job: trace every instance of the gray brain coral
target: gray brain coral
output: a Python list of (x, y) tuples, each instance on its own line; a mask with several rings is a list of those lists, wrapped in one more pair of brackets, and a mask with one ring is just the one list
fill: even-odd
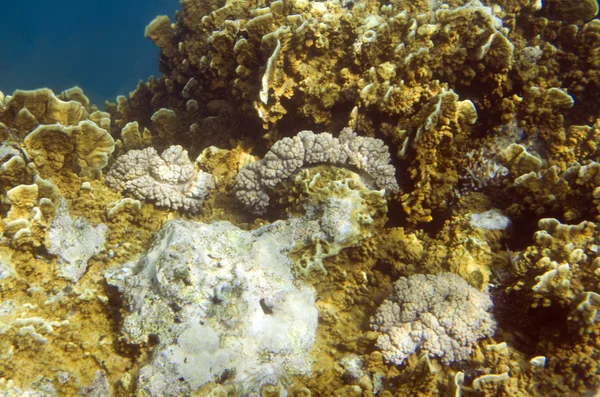
[(106, 183), (111, 187), (132, 194), (136, 199), (153, 201), (158, 206), (176, 210), (180, 209), (193, 212), (199, 211), (206, 196), (215, 186), (212, 175), (196, 169), (188, 157), (187, 152), (179, 145), (169, 147), (159, 156), (155, 149), (151, 147), (141, 150), (131, 150), (124, 155), (120, 156), (106, 176)]
[(477, 340), (495, 334), (496, 322), (489, 311), (493, 305), (488, 295), (481, 292), (472, 287), (458, 275), (451, 273), (442, 273), (437, 275), (425, 275), (419, 274), (401, 278), (395, 282), (393, 294), (384, 301), (371, 321), (373, 328), (383, 333), (378, 339), (377, 344), (387, 361), (398, 365), (419, 348), (423, 351), (428, 351), (430, 355), (440, 357), (443, 363), (447, 364), (468, 358), (472, 350), (472, 346)]
[(390, 155), (387, 146), (379, 139), (358, 136), (349, 128), (344, 128), (337, 139), (329, 133), (316, 134), (310, 131), (302, 131), (292, 138), (284, 138), (274, 144), (262, 160), (249, 164), (240, 171), (237, 177), (235, 186), (236, 196), (247, 208), (258, 214), (264, 213), (269, 203), (269, 197), (268, 192), (302, 168), (312, 165), (327, 164), (352, 168), (359, 172), (361, 176), (378, 188), (395, 192), (399, 190), (395, 177), (395, 169), (390, 163)]

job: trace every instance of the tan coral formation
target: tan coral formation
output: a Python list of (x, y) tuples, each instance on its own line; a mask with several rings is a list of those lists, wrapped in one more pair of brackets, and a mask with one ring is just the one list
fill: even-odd
[(54, 215), (60, 196), (58, 189), (51, 182), (44, 180), (40, 177), (36, 177), (34, 183), (30, 185), (19, 185), (6, 192), (6, 196), (10, 204), (10, 208), (2, 222), (0, 229), (3, 236), (11, 239), (11, 245), (31, 244), (34, 246), (40, 246), (43, 242), (45, 238), (45, 233)]
[[(13, 383), (11, 390), (34, 393), (43, 390), (46, 395), (73, 395), (97, 388), (98, 372), (106, 380), (102, 382), (105, 392), (111, 395), (130, 395), (134, 388), (131, 371), (143, 348), (133, 348), (119, 342), (118, 335), (112, 332), (119, 309), (110, 303), (116, 298), (104, 289), (102, 273), (112, 259), (119, 260), (133, 257), (151, 237), (153, 230), (157, 230), (164, 215), (156, 212), (148, 205), (142, 207), (139, 202), (120, 202), (122, 198), (97, 181), (80, 183), (81, 187), (75, 193), (68, 190), (69, 184), (58, 178), (56, 187), (36, 176), (36, 183), (11, 189), (8, 196), (13, 204), (4, 221), (1, 267), (2, 291), (0, 338), (3, 353), (0, 369)], [(58, 277), (58, 260), (51, 256), (35, 254), (41, 245), (50, 250), (50, 243), (44, 239), (61, 196), (58, 188), (69, 197), (69, 211), (73, 217), (83, 216), (95, 224), (103, 221), (109, 231), (104, 251), (88, 260), (86, 271), (76, 284)], [(10, 228), (20, 222), (24, 227), (11, 234)], [(71, 246), (76, 250), (69, 252), (70, 259), (78, 255), (76, 245)], [(135, 235), (135, 242), (123, 237)], [(4, 264), (10, 264), (12, 269), (6, 269)]]
[[(256, 111), (263, 123), (273, 123), (292, 111), (311, 117), (316, 123), (329, 123), (332, 106), (343, 99), (366, 105), (375, 104), (387, 112), (395, 113), (395, 107), (409, 109), (410, 105), (399, 106), (403, 97), (409, 97), (411, 91), (420, 97), (428, 92), (417, 87), (437, 73), (445, 77), (452, 77), (447, 71), (468, 59), (463, 55), (452, 57), (460, 51), (473, 53), (468, 58), (479, 61), (487, 56), (488, 67), (498, 70), (510, 67), (512, 56), (512, 44), (506, 39), (501, 20), (479, 1), (471, 2), (464, 7), (428, 9), (427, 5), (419, 4), (412, 14), (399, 5), (390, 5), (378, 10), (375, 2), (345, 7), (339, 2), (289, 2), (279, 1), (265, 7), (253, 9), (241, 2), (215, 3), (217, 9), (204, 15), (195, 1), (188, 1), (173, 29), (157, 28), (167, 24), (166, 17), (158, 18), (148, 26), (153, 41), (163, 50), (165, 66), (171, 71), (173, 83), (185, 86), (193, 79), (207, 87), (225, 89), (247, 100), (243, 106)], [(192, 51), (199, 47), (180, 33), (186, 28), (206, 39), (208, 44), (199, 48), (203, 51), (190, 56)], [(434, 41), (443, 41), (454, 32), (459, 32), (457, 46), (435, 46)], [(176, 54), (172, 54), (172, 35), (182, 43)], [(474, 34), (465, 29), (470, 22), (481, 28)], [(297, 110), (285, 106), (281, 101), (290, 97)], [(463, 81), (468, 81), (475, 76), (464, 73)], [(411, 65), (411, 68), (397, 68), (395, 64)], [(429, 18), (417, 12), (433, 12)], [(427, 56), (432, 62), (422, 62)], [(228, 79), (234, 84), (227, 88)], [(233, 51), (235, 59), (227, 55)], [(318, 75), (317, 70), (328, 70)]]
[[(588, 395), (600, 386), (599, 324), (600, 120), (597, 107), (600, 89), (600, 26), (597, 0), (404, 1), (376, 2), (289, 0), (247, 2), (240, 0), (183, 0), (174, 21), (160, 15), (148, 25), (145, 35), (159, 47), (162, 76), (140, 83), (135, 91), (98, 112), (77, 86), (56, 96), (48, 89), (0, 94), (0, 210), (2, 215), (0, 247), (0, 393), (35, 393), (53, 386), (56, 395), (135, 395), (137, 370), (153, 355), (150, 344), (129, 345), (121, 339), (119, 319), (127, 314), (119, 293), (106, 287), (103, 270), (136, 259), (166, 219), (227, 220), (244, 228), (257, 228), (283, 217), (298, 217), (325, 207), (327, 199), (353, 202), (352, 225), (343, 242), (318, 236), (295, 247), (296, 271), (316, 287), (319, 322), (311, 376), (290, 378), (287, 388), (293, 396)], [(392, 292), (393, 282), (404, 276), (453, 272), (492, 299), (498, 332), (475, 343), (459, 366), (425, 354), (407, 354), (401, 366), (389, 364), (376, 346), (377, 332), (369, 330), (370, 319)], [(389, 146), (401, 194), (384, 197), (349, 171), (325, 165), (298, 171), (288, 182), (269, 189), (274, 209), (258, 219), (239, 207), (233, 193), (238, 173), (278, 142), (307, 129), (340, 131), (344, 127)], [(161, 151), (176, 145), (198, 159), (185, 167), (214, 174), (214, 192), (203, 202), (204, 213), (193, 214), (157, 209), (138, 196), (132, 199), (107, 188), (103, 175), (119, 156), (131, 151)], [(47, 254), (47, 231), (63, 198), (72, 217), (82, 216), (93, 226), (107, 225), (105, 249), (91, 257), (77, 282), (58, 278), (59, 258)], [(235, 386), (207, 383), (197, 395), (233, 395)], [(263, 395), (278, 395), (279, 387), (263, 388)], [(337, 223), (323, 224), (333, 237)]]
[(32, 157), (41, 174), (48, 176), (62, 168), (66, 159), (70, 155), (76, 154), (78, 158), (84, 161), (89, 168), (96, 169), (102, 169), (108, 164), (108, 156), (114, 151), (114, 140), (107, 131), (99, 127), (92, 121), (80, 121), (75, 127), (64, 127), (60, 124), (40, 126), (27, 135), (24, 140), (23, 145), (28, 155)]
[[(504, 297), (518, 302), (519, 310), (529, 316), (507, 322), (512, 325), (521, 322), (526, 326), (544, 311), (554, 312), (551, 327), (556, 331), (556, 343), (539, 337), (535, 350), (547, 357), (554, 357), (545, 365), (550, 371), (545, 374), (557, 379), (556, 383), (547, 381), (539, 386), (564, 392), (567, 388), (578, 390), (597, 388), (600, 383), (600, 372), (596, 366), (589, 366), (590, 360), (597, 360), (600, 355), (597, 345), (598, 323), (597, 311), (599, 302), (596, 291), (599, 282), (598, 261), (598, 227), (594, 222), (584, 221), (578, 224), (564, 224), (553, 218), (540, 219), (531, 245), (520, 251), (514, 253), (510, 265)], [(541, 329), (542, 335), (550, 330)]]
[(477, 113), (472, 102), (467, 100), (459, 101), (458, 95), (451, 91), (443, 91), (433, 98), (416, 117), (412, 118), (409, 125), (396, 128), (403, 128), (403, 140), (401, 157), (408, 157), (411, 152), (415, 153), (411, 157), (412, 165), (410, 175), (413, 185), (410, 193), (404, 194), (401, 199), (403, 208), (409, 219), (416, 221), (427, 222), (432, 219), (431, 214), (432, 208), (440, 210), (447, 208), (451, 190), (458, 181), (458, 171), (453, 160), (456, 156), (457, 148), (464, 144), (468, 137), (469, 126), (475, 123), (477, 119)]
[[(153, 146), (164, 145), (164, 125), (152, 128), (159, 111), (177, 115), (177, 137), (170, 144), (190, 140), (192, 156), (203, 149), (201, 143), (226, 147), (230, 138), (247, 140), (261, 136), (260, 123), (267, 129), (266, 148), (284, 135), (294, 134), (285, 127), (293, 123), (339, 125), (345, 111), (353, 129), (388, 139), (400, 158), (410, 162), (402, 205), (411, 222), (429, 222), (434, 211), (444, 211), (453, 195), (451, 186), (457, 182), (461, 172), (450, 159), (472, 148), (472, 140), (517, 118), (517, 125), (530, 140), (538, 136), (549, 144), (549, 161), (564, 168), (570, 160), (562, 147), (577, 144), (575, 135), (565, 141), (562, 111), (573, 109), (581, 126), (587, 123), (597, 85), (594, 45), (598, 36), (592, 6), (583, 7), (582, 29), (574, 32), (571, 25), (556, 18), (555, 2), (543, 7), (538, 1), (502, 1), (492, 6), (476, 1), (452, 1), (447, 4), (419, 2), (409, 8), (402, 1), (379, 7), (377, 3), (278, 1), (268, 4), (233, 1), (202, 4), (193, 0), (186, 1), (173, 24), (163, 15), (148, 26), (147, 34), (162, 50), (163, 76), (140, 85), (128, 98), (122, 97), (111, 110), (115, 137), (128, 122), (137, 121), (141, 129), (150, 128)], [(410, 147), (419, 129), (428, 128), (429, 142)], [(521, 17), (539, 36), (527, 36), (517, 18)], [(439, 104), (446, 109), (438, 123), (435, 109)], [(567, 68), (575, 61), (581, 72), (571, 74)], [(244, 124), (245, 133), (242, 137), (236, 127)], [(473, 125), (477, 116), (484, 122)], [(452, 111), (454, 102), (463, 104)]]
[[(109, 205), (122, 199), (98, 180), (114, 148), (114, 141), (108, 132), (110, 121), (108, 113), (94, 111), (81, 89), (75, 88), (56, 96), (49, 90), (21, 91), (3, 99), (0, 114), (4, 141), (1, 148), (0, 185), (3, 192), (0, 249), (1, 309), (0, 342), (2, 353), (0, 364), (3, 379), (0, 394), (5, 392), (34, 394), (43, 391), (44, 395), (76, 395), (93, 391), (127, 396), (132, 386), (128, 372), (139, 351), (119, 344), (117, 334), (111, 334), (115, 313), (112, 309), (100, 275), (110, 258), (127, 257), (140, 249), (164, 216), (140, 205)], [(51, 244), (47, 238), (58, 205), (64, 198), (68, 200), (69, 211), (73, 217), (82, 216), (97, 225), (103, 222), (109, 226), (106, 251), (88, 260), (86, 272), (74, 287), (60, 277), (58, 259), (45, 253), (50, 250)], [(79, 246), (65, 240), (58, 249), (70, 253), (66, 256), (77, 261)], [(138, 235), (138, 242), (124, 242), (123, 235)]]
[(108, 114), (96, 111), (90, 114), (89, 110), (89, 100), (79, 91), (67, 93), (65, 97), (71, 95), (79, 100), (61, 101), (48, 88), (32, 91), (17, 91), (4, 101), (6, 106), (0, 111), (0, 121), (10, 132), (7, 142), (12, 142), (21, 146), (28, 159), (32, 160), (41, 176), (47, 178), (61, 170), (66, 162), (76, 162), (69, 167), (78, 172), (81, 163), (92, 170), (100, 170), (107, 165), (108, 158), (115, 148), (113, 138), (104, 127), (108, 127)]
[[(574, 225), (564, 224), (553, 218), (540, 219), (538, 224), (539, 230), (534, 235), (534, 244), (518, 254), (518, 259), (514, 261), (513, 270), (516, 274), (527, 274), (534, 277), (523, 284), (521, 279), (516, 288), (521, 289), (528, 285), (532, 292), (532, 306), (549, 306), (553, 304), (574, 308), (584, 301), (589, 301), (589, 306), (595, 306), (596, 300), (587, 291), (593, 292), (598, 282), (597, 268), (599, 264), (596, 256), (599, 228), (594, 222), (585, 221)], [(588, 321), (582, 321), (582, 326)]]

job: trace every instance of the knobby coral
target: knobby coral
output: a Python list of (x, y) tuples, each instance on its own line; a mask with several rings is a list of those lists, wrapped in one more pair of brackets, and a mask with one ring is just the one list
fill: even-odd
[(304, 167), (321, 164), (327, 164), (352, 168), (360, 172), (379, 189), (386, 189), (392, 192), (397, 192), (399, 188), (395, 178), (395, 169), (390, 163), (390, 155), (382, 140), (365, 137), (361, 137), (348, 128), (344, 128), (337, 139), (327, 133), (316, 134), (310, 131), (302, 131), (292, 138), (285, 138), (275, 143), (262, 160), (249, 164), (240, 171), (237, 177), (235, 188), (237, 199), (252, 211), (258, 214), (264, 213), (269, 205), (269, 191)]
[(212, 175), (196, 169), (181, 146), (171, 146), (159, 156), (154, 148), (148, 148), (141, 150), (131, 150), (127, 154), (120, 156), (106, 176), (106, 183), (111, 187), (132, 194), (136, 199), (154, 201), (157, 206), (169, 208), (175, 210), (181, 209), (185, 211), (196, 212), (200, 210), (207, 195), (215, 187)]
[(472, 346), (477, 340), (495, 334), (496, 323), (491, 313), (492, 303), (489, 296), (468, 285), (466, 281), (454, 273), (442, 273), (437, 275), (425, 275), (419, 274), (401, 278), (395, 282), (393, 294), (381, 304), (372, 320), (372, 327), (382, 333), (377, 342), (377, 346), (381, 349), (386, 360), (395, 364), (400, 364), (419, 348), (434, 356), (440, 357), (443, 363), (447, 364), (468, 358), (472, 350)]

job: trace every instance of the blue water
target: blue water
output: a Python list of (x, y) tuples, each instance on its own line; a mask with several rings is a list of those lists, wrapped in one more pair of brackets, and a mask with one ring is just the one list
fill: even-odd
[(134, 89), (138, 81), (152, 75), (158, 76), (158, 48), (143, 36), (145, 27), (156, 15), (165, 14), (173, 20), (174, 11), (179, 8), (179, 2), (175, 0), (67, 0), (54, 1), (42, 0), (22, 1), (3, 1), (0, 14), (0, 91), (10, 95), (15, 89), (33, 89), (47, 86), (57, 93), (78, 84), (90, 99), (102, 109), (105, 100), (114, 101), (117, 95), (125, 94)]

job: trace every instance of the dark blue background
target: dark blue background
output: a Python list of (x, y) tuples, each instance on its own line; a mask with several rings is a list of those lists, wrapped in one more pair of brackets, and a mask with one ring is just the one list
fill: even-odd
[(38, 0), (27, 1), (15, 0), (2, 0), (0, 8), (0, 90), (9, 96), (16, 89), (30, 89), (48, 87), (58, 93), (75, 85), (80, 86), (93, 103), (103, 109), (105, 100), (115, 101), (116, 95), (125, 94), (134, 89), (140, 79), (146, 79), (151, 75), (158, 75), (158, 48), (148, 39), (144, 37), (145, 26), (157, 15), (166, 13), (173, 22), (175, 10), (180, 8), (178, 0), (62, 0), (58, 1)]

